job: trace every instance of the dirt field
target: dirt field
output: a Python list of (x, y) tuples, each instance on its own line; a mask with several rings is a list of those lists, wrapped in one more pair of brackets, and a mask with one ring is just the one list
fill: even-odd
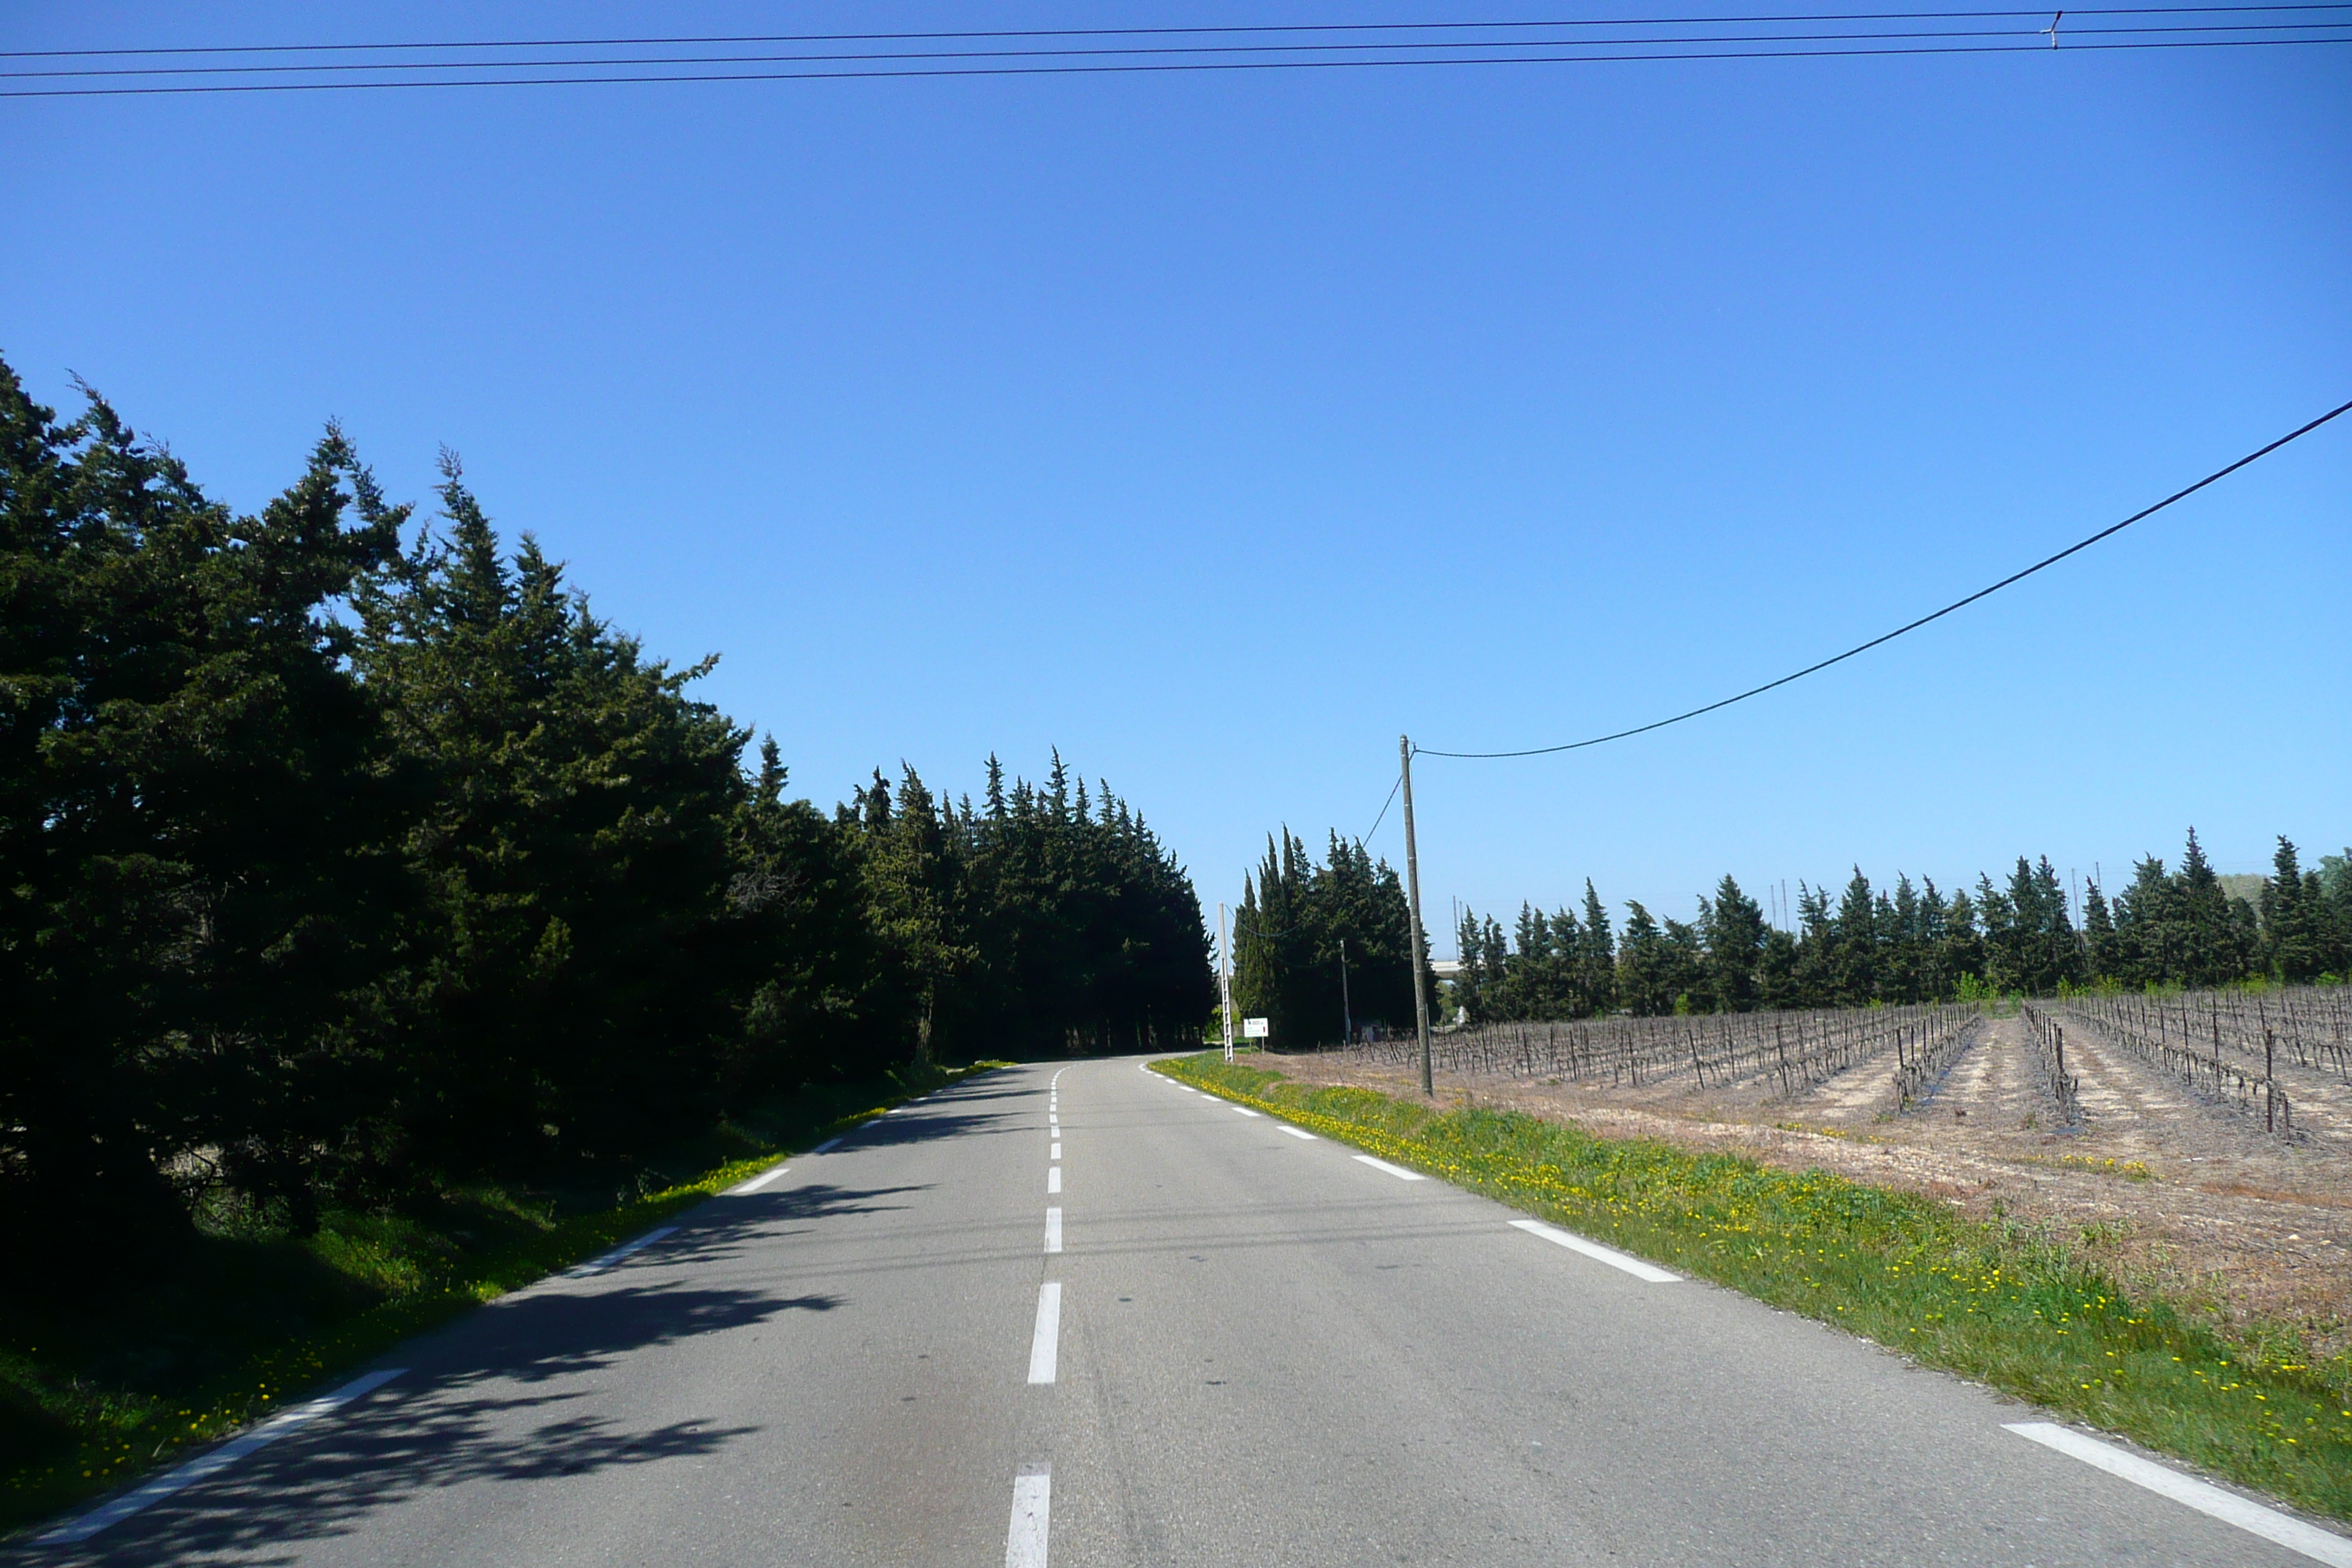
[[(2067, 1068), (2079, 1079), (2080, 1124), (2065, 1125), (2022, 1019), (1986, 1018), (1933, 1092), (1899, 1114), (1893, 1110), (1891, 1052), (1790, 1096), (1758, 1081), (1698, 1091), (1685, 1082), (1633, 1088), (1553, 1082), (1506, 1073), (1437, 1073), (1440, 1100), (1504, 1106), (1580, 1125), (1598, 1135), (1656, 1137), (1687, 1148), (1732, 1150), (1781, 1168), (1825, 1168), (1867, 1183), (1927, 1191), (1980, 1218), (2002, 1215), (2044, 1227), (2132, 1279), (2155, 1284), (2248, 1333), (2276, 1325), (2294, 1331), (2315, 1358), (2352, 1351), (2352, 1089), (2320, 1070), (2282, 1068), (2279, 1076), (2294, 1096), (2296, 1139), (2266, 1135), (2260, 1119), (2207, 1100), (2085, 1028), (2067, 1030)], [(1268, 1064), (1300, 1080), (1413, 1091), (1418, 1069), (1360, 1050), (1271, 1058)]]

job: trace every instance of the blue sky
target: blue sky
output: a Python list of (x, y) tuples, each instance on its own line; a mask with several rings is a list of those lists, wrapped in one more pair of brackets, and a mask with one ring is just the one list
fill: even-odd
[[(1054, 748), (1143, 807), (1215, 900), (1232, 897), (1270, 829), (1365, 831), (1391, 784), (1398, 733), (1448, 750), (1539, 745), (1650, 720), (1784, 672), (2006, 574), (2352, 396), (2352, 49), (2104, 56), (2053, 56), (972, 81), (856, 82), (0, 103), (0, 352), (53, 403), (79, 373), (242, 508), (286, 484), (326, 417), (340, 416), (395, 495), (425, 499), (445, 442), (504, 530), (533, 530), (608, 616), (678, 661), (720, 652), (709, 697), (780, 740), (800, 789), (826, 803), (903, 758), (947, 790), (975, 790), (988, 752), (1034, 776)], [(2262, 869), (2282, 831), (2315, 855), (2352, 838), (2352, 416), (2260, 466), (1965, 614), (1785, 691), (1669, 731), (1561, 758), (1417, 767), (1424, 901), (1438, 929), (1456, 897), (1498, 913), (1600, 891), (1680, 915), (1727, 869), (1752, 889), (1907, 869), (1949, 887), (2027, 852), (2107, 877), (2195, 825), (2223, 869)], [(1202, 19), (1173, 8), (624, 5), (286, 8), (0, 9), (6, 48), (379, 37)], [(1473, 12), (1286, 10), (1281, 20)], [(1372, 847), (1402, 858), (1393, 813)]]

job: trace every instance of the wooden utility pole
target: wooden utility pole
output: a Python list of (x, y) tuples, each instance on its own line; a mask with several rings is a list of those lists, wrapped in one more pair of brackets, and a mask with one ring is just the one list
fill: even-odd
[(1421, 916), (1421, 901), (1410, 766), (1412, 749), (1408, 736), (1400, 736), (1401, 780), (1406, 857), (1412, 979), (1421, 1059), (1421, 1087), (1425, 1097), (1433, 1097), (1431, 1037), (1425, 974), (1426, 963), (1425, 945)]

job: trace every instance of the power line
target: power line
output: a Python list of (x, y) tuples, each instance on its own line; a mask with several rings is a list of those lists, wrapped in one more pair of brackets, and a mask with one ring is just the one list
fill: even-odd
[(1402, 783), (1402, 776), (1401, 773), (1372, 826), (1358, 842), (1360, 846), (1368, 843), (1382, 823), (1390, 808), (1393, 804)]
[[(2050, 12), (2033, 9), (1854, 13), (1747, 14), (1622, 18), (1293, 24), (1031, 29), (942, 30), (768, 35), (661, 36), (515, 39), (187, 46), (0, 51), (0, 58), (171, 57), (237, 53), (342, 52), (483, 48), (511, 49), (570, 47), (908, 42), (1043, 38), (1304, 36), (1345, 32), (1364, 33), (1538, 30), (1549, 28), (1827, 22), (2040, 19)], [(2159, 5), (2076, 10), (2077, 16), (2267, 14), (2342, 10), (2342, 0), (2273, 5)]]
[[(916, 62), (885, 68), (681, 71), (487, 77), (410, 77), (366, 80), (252, 81), (0, 89), (0, 98), (18, 99), (352, 91), (483, 88), (1088, 75), (1112, 75), (1766, 59), (1888, 58), (2049, 51), (2036, 28), (2032, 41), (1898, 43), (1886, 47), (1803, 47), (1808, 34), (1716, 40), (1576, 40), (1484, 46), (1574, 52), (1324, 58), (1135, 58), (1145, 50), (1101, 51), (1123, 57), (1114, 61), (1037, 63), (1067, 51), (992, 51), (958, 58), (988, 59), (988, 64), (946, 64), (909, 55), (880, 58)], [(2077, 52), (2317, 47), (2352, 43), (2341, 36), (2128, 38), (2069, 44)], [(492, 65), (425, 62), (366, 68), (380, 70), (532, 69), (535, 62), (518, 60)], [(179, 67), (92, 73), (116, 79), (179, 74)], [(771, 63), (747, 58), (612, 62), (619, 64)], [(1801, 46), (1782, 48), (1724, 48), (1723, 42), (1775, 42)], [(855, 56), (790, 57), (790, 63), (817, 65)], [(1830, 40), (1838, 43), (1911, 36), (1883, 34)], [(221, 68), (205, 74), (244, 73), (248, 68)], [(2303, 32), (2341, 24), (2298, 24)], [(1633, 52), (1634, 46), (1653, 43), (1673, 46)], [(322, 65), (310, 73), (352, 68)], [(1937, 34), (1938, 38), (1996, 35)], [(1173, 50), (1189, 56), (1222, 50)]]
[[(448, 72), (526, 67), (531, 69), (667, 66), (1022, 60), (1108, 57), (1181, 57), (1486, 48), (1491, 41), (1448, 42), (1440, 40), (1406, 43), (1327, 43), (1123, 47), (1053, 49), (615, 57), (487, 60), (150, 66), (0, 70), (0, 79), (134, 79), (377, 72)], [(1512, 40), (1512, 48), (1612, 50), (1650, 44), (1689, 46), (1783, 42), (1819, 44), (2017, 37), (2019, 29), (1680, 35), (1664, 37)], [(2209, 43), (2340, 41), (2321, 37), (2263, 40), (2213, 36), (2352, 29), (2352, 22), (2283, 22), (2075, 29), (2068, 38), (2194, 33)], [(1390, 63), (1375, 57), (1353, 63)]]
[(1573, 742), (1513, 751), (1456, 752), (1413, 747), (1414, 753), (1469, 760), (1507, 759), (1549, 754), (1586, 748), (1645, 733), (1717, 710), (1795, 681), (1899, 637), (2033, 574), (2165, 509), (2318, 428), (2352, 409), (2349, 401), (2129, 517), (1990, 585), (1885, 634), (1783, 677), (1717, 701), (1654, 722)]
[[(231, 54), (382, 52), (470, 48), (511, 50), (569, 47), (918, 42), (1180, 37), (1246, 37), (1365, 33), (1536, 30), (1548, 28), (1768, 23), (1955, 20), (2041, 18), (2044, 11), (1984, 11), (1769, 15), (1494, 21), (1213, 26), (1114, 28), (1003, 29), (760, 35), (684, 35), (593, 37), (193, 46), (0, 51), (0, 59), (190, 57)], [(2211, 15), (2340, 9), (2340, 4), (2287, 5), (2156, 6), (2076, 13), (2080, 15)]]

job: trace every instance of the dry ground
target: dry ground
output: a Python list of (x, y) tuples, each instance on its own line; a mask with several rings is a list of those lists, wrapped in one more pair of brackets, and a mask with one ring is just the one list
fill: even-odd
[[(2043, 1227), (2129, 1279), (2159, 1287), (2246, 1334), (2286, 1327), (2318, 1358), (2352, 1351), (2352, 1089), (2320, 1072), (2281, 1068), (2295, 1104), (2296, 1140), (2266, 1135), (2259, 1120), (2206, 1100), (2086, 1028), (2067, 1029), (2067, 1068), (2079, 1079), (2080, 1124), (2064, 1125), (2021, 1020), (1988, 1018), (1929, 1097), (1899, 1115), (1893, 1110), (1891, 1052), (1785, 1099), (1755, 1083), (1699, 1091), (1685, 1084), (1613, 1089), (1495, 1074), (1437, 1073), (1440, 1101), (1499, 1105), (1580, 1125), (1597, 1135), (1654, 1137), (1688, 1149), (1732, 1151), (1783, 1169), (1827, 1169), (1863, 1182), (1928, 1192), (1980, 1218), (2008, 1217)], [(1268, 1064), (1300, 1080), (1413, 1092), (1418, 1070), (1359, 1050), (1273, 1058)]]

